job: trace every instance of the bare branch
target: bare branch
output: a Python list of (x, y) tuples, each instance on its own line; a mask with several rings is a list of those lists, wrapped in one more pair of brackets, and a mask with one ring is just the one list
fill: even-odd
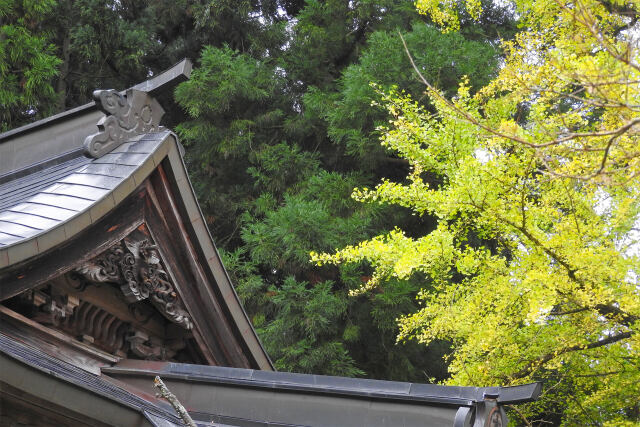
[(187, 411), (184, 407), (175, 396), (170, 391), (158, 375), (154, 380), (154, 386), (160, 390), (160, 396), (167, 400), (172, 406), (176, 411), (182, 420), (186, 427), (197, 427), (195, 423), (190, 416)]
[(628, 331), (606, 337), (602, 339), (585, 345), (584, 344), (580, 344), (564, 348), (540, 357), (537, 359), (529, 363), (529, 365), (509, 377), (512, 379), (516, 379), (525, 377), (540, 367), (545, 363), (553, 359), (558, 356), (571, 352), (598, 348), (610, 344), (632, 337), (632, 332)]
[(517, 407), (514, 405), (506, 405), (504, 406), (512, 410), (520, 417), (527, 427), (532, 427), (532, 425), (524, 415), (521, 411), (519, 411)]

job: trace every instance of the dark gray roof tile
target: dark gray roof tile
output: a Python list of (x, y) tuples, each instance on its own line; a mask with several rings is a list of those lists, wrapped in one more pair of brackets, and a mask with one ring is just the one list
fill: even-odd
[(113, 154), (109, 153), (93, 161), (94, 164), (114, 164), (121, 165), (138, 166), (147, 158), (147, 154), (140, 154), (118, 153)]
[(9, 245), (17, 242), (23, 239), (22, 238), (22, 237), (17, 236), (1, 232), (0, 233), (0, 242), (4, 245)]
[(39, 233), (41, 229), (33, 227), (23, 225), (7, 221), (0, 219), (0, 232), (24, 238), (32, 236)]
[(131, 142), (123, 144), (110, 152), (113, 154), (119, 153), (138, 154), (148, 154), (153, 152), (157, 147), (157, 133), (153, 133), (155, 134), (143, 135), (147, 138), (143, 138), (138, 141)]
[(12, 212), (25, 212), (34, 215), (38, 215), (45, 218), (61, 221), (65, 220), (76, 214), (77, 211), (66, 208), (62, 208), (33, 202), (33, 199), (28, 202), (14, 206), (9, 210)]
[(115, 177), (101, 175), (83, 174), (74, 173), (58, 181), (58, 183), (78, 184), (83, 185), (109, 190), (114, 188), (123, 180)]
[[(162, 426), (180, 426), (180, 420), (174, 413), (170, 405), (161, 400), (154, 400), (153, 395), (137, 395), (126, 389), (122, 385), (101, 376), (93, 374), (73, 365), (51, 356), (34, 347), (27, 345), (0, 333), (0, 352), (6, 364), (12, 359), (23, 365), (30, 366), (34, 373), (41, 372), (45, 373), (47, 379), (58, 383), (49, 385), (54, 393), (65, 384), (69, 384), (82, 390), (82, 395), (87, 400), (84, 404), (102, 408), (97, 399), (107, 399), (134, 410), (140, 412), (141, 416), (154, 415), (153, 421), (161, 420), (167, 423)], [(148, 425), (142, 422), (136, 425)], [(44, 381), (41, 386), (46, 386)], [(99, 414), (95, 419), (100, 419)]]
[(61, 158), (56, 158), (30, 166), (15, 172), (8, 174), (0, 175), (0, 185), (4, 188), (11, 188), (11, 186), (18, 186), (25, 182), (29, 183), (36, 182), (40, 180), (46, 180), (48, 176), (59, 175), (64, 175), (70, 170), (76, 169), (81, 165), (89, 163), (91, 160), (83, 156), (78, 152), (65, 153)]
[(66, 176), (71, 172), (89, 161), (85, 158), (68, 160), (61, 164), (55, 164), (49, 168), (44, 170), (35, 170), (32, 174), (3, 182), (0, 181), (0, 211), (18, 203), (28, 197), (36, 194), (57, 181)]
[(104, 164), (96, 163), (92, 163), (82, 167), (75, 171), (77, 173), (108, 176), (112, 177), (123, 178), (128, 176), (135, 170), (136, 166), (134, 165), (124, 165), (108, 163)]
[(67, 195), (88, 200), (94, 201), (98, 200), (108, 193), (108, 189), (79, 184), (58, 183), (43, 190), (42, 193), (49, 194)]
[(42, 216), (19, 212), (7, 211), (4, 212), (0, 212), (0, 220), (6, 221), (31, 227), (36, 228), (41, 230), (49, 228), (58, 225), (59, 221), (52, 219), (42, 217)]
[(94, 201), (86, 199), (65, 195), (40, 193), (28, 200), (30, 202), (40, 203), (45, 205), (67, 209), (78, 211), (78, 212), (83, 210), (90, 206)]

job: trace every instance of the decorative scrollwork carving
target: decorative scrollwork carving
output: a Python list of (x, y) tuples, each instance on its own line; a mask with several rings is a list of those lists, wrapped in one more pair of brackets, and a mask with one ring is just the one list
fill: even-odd
[(192, 319), (183, 307), (173, 284), (163, 265), (156, 246), (147, 238), (137, 240), (132, 238), (126, 238), (95, 258), (75, 269), (75, 273), (81, 275), (87, 280), (98, 283), (111, 283), (118, 284), (127, 302), (132, 303), (148, 298), (158, 310), (169, 320), (188, 330), (192, 329), (193, 325)]
[(164, 111), (158, 102), (147, 93), (133, 89), (128, 89), (125, 96), (114, 90), (97, 90), (93, 92), (93, 97), (97, 105), (106, 115), (97, 122), (99, 132), (89, 136), (85, 139), (84, 146), (85, 155), (89, 157), (98, 158), (112, 150), (136, 135), (157, 131), (160, 129), (159, 123)]

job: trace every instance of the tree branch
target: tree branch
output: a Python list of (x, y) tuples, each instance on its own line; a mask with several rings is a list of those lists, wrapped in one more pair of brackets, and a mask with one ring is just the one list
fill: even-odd
[(176, 411), (182, 420), (184, 424), (188, 427), (197, 427), (185, 408), (179, 401), (170, 391), (158, 375), (154, 380), (154, 386), (159, 389), (161, 397), (168, 401)]
[(628, 313), (622, 310), (611, 303), (612, 304), (597, 304), (593, 306), (581, 307), (572, 310), (560, 311), (556, 311), (552, 310), (549, 314), (552, 316), (565, 316), (580, 313), (591, 310), (595, 310), (600, 315), (611, 321), (616, 322), (621, 325), (629, 327), (636, 321), (639, 320), (639, 317)]
[(517, 407), (514, 405), (506, 405), (504, 406), (512, 410), (520, 417), (527, 427), (532, 427), (532, 425), (524, 415), (521, 411), (519, 411)]
[(529, 365), (509, 377), (512, 379), (517, 379), (522, 378), (528, 375), (533, 371), (547, 362), (560, 355), (575, 351), (593, 349), (617, 342), (631, 337), (633, 332), (629, 331), (627, 332), (623, 332), (585, 345), (583, 344), (574, 345), (545, 355), (529, 363)]
[(603, 316), (611, 320), (617, 321), (621, 324), (625, 326), (629, 326), (636, 321), (639, 320), (639, 317), (625, 312), (619, 308), (611, 304), (597, 304), (594, 308)]

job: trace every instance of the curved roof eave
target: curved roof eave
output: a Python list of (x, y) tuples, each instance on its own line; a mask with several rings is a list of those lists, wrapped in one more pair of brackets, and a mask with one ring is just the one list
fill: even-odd
[[(0, 223), (9, 225), (0, 228), (0, 244), (4, 235), (5, 246), (0, 246), (0, 269), (16, 265), (50, 251), (92, 226), (132, 193), (161, 163), (170, 169), (170, 173), (174, 176), (178, 203), (182, 206), (193, 231), (191, 239), (202, 252), (225, 305), (256, 363), (261, 369), (272, 370), (273, 366), (262, 346), (243, 308), (227, 274), (205, 222), (183, 162), (177, 137), (173, 132), (166, 131), (144, 134), (118, 147), (100, 158), (80, 160), (80, 165), (67, 171), (34, 194), (29, 195), (5, 210), (0, 207)], [(13, 224), (22, 233), (32, 233), (12, 242), (5, 237)], [(39, 220), (44, 228), (38, 231), (22, 224), (33, 224), (34, 219)], [(76, 212), (71, 211), (70, 207), (77, 208)]]
[[(227, 312), (259, 369), (273, 370), (273, 366), (261, 345), (225, 270), (206, 225), (187, 174), (177, 136), (158, 125), (164, 110), (152, 97), (168, 91), (189, 77), (193, 65), (186, 59), (147, 81), (121, 92), (113, 90), (97, 91), (92, 95), (96, 101), (5, 133), (0, 134), (0, 273), (15, 269), (54, 250), (90, 227), (114, 209), (162, 164), (164, 171), (169, 170), (182, 221), (188, 223), (187, 236), (197, 248), (200, 261), (208, 272)], [(129, 110), (111, 109), (104, 101), (113, 96), (128, 105)], [(105, 127), (115, 119), (120, 130), (113, 134)], [(150, 108), (151, 117), (142, 119), (146, 107)]]
[(237, 326), (257, 364), (263, 370), (274, 370), (273, 364), (262, 346), (233, 286), (208, 229), (186, 170), (177, 137), (172, 132), (169, 137), (173, 142), (168, 144), (166, 157), (172, 173), (175, 178), (175, 185), (179, 188), (178, 195), (181, 199), (181, 203), (186, 212), (187, 218), (193, 230), (193, 237), (199, 248), (201, 249), (224, 301), (232, 317), (233, 323)]
[(53, 249), (94, 224), (134, 191), (136, 187), (145, 180), (168, 153), (170, 140), (177, 141), (170, 131), (142, 135), (116, 148), (108, 154), (97, 159), (89, 159), (80, 154), (60, 163), (8, 182), (0, 190), (3, 200), (0, 204), (0, 269), (12, 266)]

